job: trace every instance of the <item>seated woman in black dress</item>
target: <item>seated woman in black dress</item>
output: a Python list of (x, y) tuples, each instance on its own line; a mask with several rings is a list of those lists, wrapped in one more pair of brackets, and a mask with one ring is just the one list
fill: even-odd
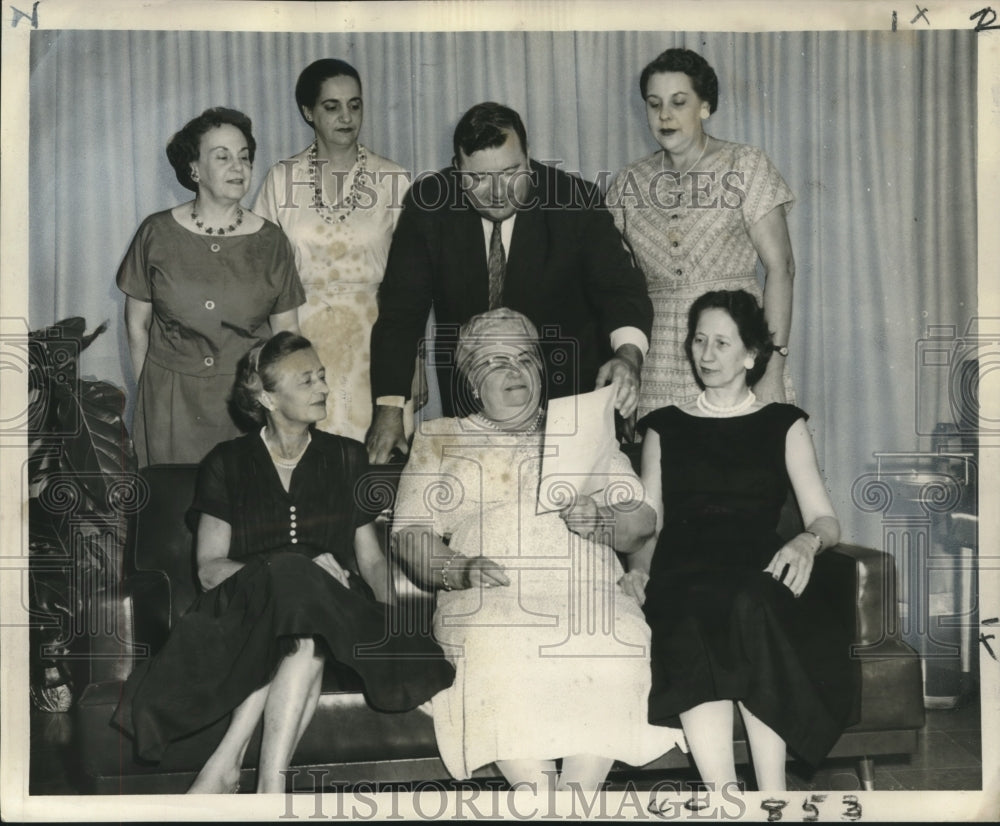
[[(852, 630), (826, 603), (823, 586), (816, 584), (838, 557), (815, 557), (839, 541), (839, 525), (823, 482), (803, 411), (789, 404), (758, 402), (749, 387), (764, 373), (772, 346), (763, 312), (751, 294), (740, 290), (705, 293), (691, 305), (685, 349), (703, 391), (694, 403), (658, 409), (643, 419), (642, 473), (648, 499), (658, 505), (658, 536), (645, 590), (644, 612), (652, 629), (650, 723), (674, 725), (678, 715), (703, 781), (718, 784), (736, 781), (732, 741), (734, 704), (739, 707), (747, 732), (759, 790), (784, 790), (786, 749), (815, 766), (834, 744), (853, 713), (856, 674), (849, 657)], [(794, 492), (806, 529), (785, 543), (775, 533), (789, 488)]]
[[(453, 682), (454, 671), (432, 639), (390, 634), (386, 606), (395, 598), (387, 565), (358, 486), (367, 468), (367, 455), (361, 443), (312, 429), (326, 414), (327, 385), (324, 368), (307, 338), (284, 331), (250, 350), (238, 366), (233, 402), (262, 429), (216, 446), (201, 463), (190, 518), (195, 529), (198, 576), (205, 590), (178, 623), (161, 652), (131, 673), (114, 720), (135, 738), (139, 757), (158, 761), (170, 744), (232, 713), (228, 730), (190, 788), (194, 794), (236, 791), (246, 747), (262, 715), (263, 725), (257, 792), (284, 792), (286, 769), (318, 703), (325, 660), (332, 659), (353, 669), (363, 680), (367, 699), (376, 708), (395, 711), (416, 707)], [(365, 643), (379, 648), (377, 658), (357, 654)]]

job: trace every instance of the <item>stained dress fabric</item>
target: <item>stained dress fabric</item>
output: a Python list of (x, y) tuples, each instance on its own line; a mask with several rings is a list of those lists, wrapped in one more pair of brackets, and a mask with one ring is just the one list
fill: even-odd
[[(129, 677), (114, 722), (136, 738), (138, 755), (149, 760), (160, 760), (169, 744), (221, 719), (258, 688), (268, 683), (294, 636), (313, 636), (327, 656), (360, 675), (368, 703), (381, 710), (397, 711), (418, 707), (451, 682), (455, 672), (433, 640), (395, 621), (360, 576), (352, 542), (356, 528), (372, 518), (358, 493), (368, 463), (363, 445), (316, 431), (285, 490), (259, 433), (220, 444), (201, 464), (189, 520), (193, 527), (203, 512), (228, 522), (233, 527), (229, 558), (245, 563), (240, 570), (197, 598), (155, 657), (140, 664)], [(313, 556), (329, 551), (349, 574), (347, 588), (312, 561)]]
[(763, 570), (784, 541), (775, 532), (790, 486), (785, 463), (785, 441), (790, 426), (808, 415), (793, 405), (770, 404), (752, 413), (730, 418), (699, 418), (674, 407), (659, 410), (639, 421), (640, 428), (654, 430), (660, 437), (664, 520), (653, 558), (644, 611), (652, 630), (652, 688), (649, 701), (650, 722), (675, 725), (678, 714), (706, 701), (738, 700), (780, 735), (794, 754), (814, 766), (824, 757), (856, 713), (859, 675), (850, 655), (854, 617), (846, 617), (825, 591), (823, 578), (839, 575), (838, 565), (852, 563), (836, 554), (819, 554), (808, 585), (799, 598)]
[[(307, 149), (271, 167), (255, 202), (254, 211), (279, 225), (291, 241), (307, 300), (299, 310), (300, 330), (312, 343), (326, 370), (330, 393), (327, 400), (327, 417), (317, 425), (320, 429), (363, 440), (371, 421), (372, 405), (370, 385), (370, 334), (378, 313), (377, 292), (385, 271), (390, 242), (410, 180), (402, 167), (368, 150), (365, 181), (359, 183), (354, 210), (319, 211), (313, 208), (313, 181)], [(348, 192), (360, 169), (356, 163), (343, 179), (343, 189)], [(323, 215), (333, 216), (331, 223), (324, 220)]]
[[(455, 684), (433, 697), (433, 715), (438, 746), (447, 770), (456, 778), (468, 778), (476, 768), (503, 759), (549, 759), (576, 754), (595, 754), (642, 766), (683, 741), (680, 730), (647, 725), (645, 715), (650, 679), (648, 652), (650, 634), (637, 603), (616, 584), (624, 572), (613, 550), (572, 534), (557, 513), (535, 514), (540, 468), (540, 436), (489, 433), (472, 418), (426, 421), (417, 434), (398, 490), (395, 526), (427, 524), (440, 536), (449, 536), (450, 548), (470, 556), (483, 555), (503, 565), (512, 581), (509, 587), (440, 591), (434, 619), (435, 636), (456, 668)], [(625, 456), (618, 454), (612, 477), (636, 490), (638, 483)]]
[(199, 462), (217, 443), (240, 434), (227, 405), (239, 359), (255, 344), (272, 336), (269, 316), (296, 308), (305, 299), (290, 245), (278, 227), (266, 220), (257, 232), (246, 235), (204, 236), (182, 227), (168, 210), (148, 216), (140, 225), (117, 273), (117, 286), (130, 297), (153, 304), (147, 354), (139, 379), (132, 433), (140, 465)]
[[(697, 297), (710, 290), (747, 290), (762, 303), (763, 293), (757, 274), (758, 255), (750, 239), (749, 228), (777, 206), (789, 211), (794, 197), (782, 177), (761, 149), (724, 141), (720, 149), (683, 177), (666, 167), (662, 150), (627, 166), (617, 174), (608, 191), (607, 203), (616, 225), (644, 275), (655, 312), (649, 350), (642, 367), (639, 416), (672, 404), (681, 405), (693, 401), (700, 391), (683, 349), (689, 308)], [(786, 370), (784, 379), (787, 401), (795, 402), (794, 390)]]

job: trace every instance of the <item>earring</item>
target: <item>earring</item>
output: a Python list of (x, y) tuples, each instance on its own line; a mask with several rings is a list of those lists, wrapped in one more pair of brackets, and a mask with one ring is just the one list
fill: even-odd
[(744, 369), (749, 370), (753, 368), (755, 363), (755, 359), (751, 356), (747, 356), (743, 363)]
[(199, 174), (196, 171), (192, 170), (190, 174), (190, 177), (192, 181), (196, 183), (199, 182), (200, 178)]

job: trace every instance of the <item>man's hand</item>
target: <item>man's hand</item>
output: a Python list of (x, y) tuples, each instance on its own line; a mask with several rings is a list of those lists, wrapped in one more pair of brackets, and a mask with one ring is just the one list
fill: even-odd
[(596, 389), (611, 383), (616, 385), (617, 389), (615, 400), (615, 406), (623, 418), (628, 419), (637, 408), (640, 388), (640, 373), (642, 362), (642, 354), (638, 347), (633, 344), (623, 344), (616, 352), (614, 357), (602, 366), (597, 374)]
[(377, 405), (373, 421), (366, 438), (366, 445), (369, 457), (369, 461), (373, 464), (385, 464), (389, 461), (390, 455), (394, 449), (398, 449), (404, 454), (408, 453), (408, 445), (404, 434), (403, 417), (403, 409), (395, 406)]

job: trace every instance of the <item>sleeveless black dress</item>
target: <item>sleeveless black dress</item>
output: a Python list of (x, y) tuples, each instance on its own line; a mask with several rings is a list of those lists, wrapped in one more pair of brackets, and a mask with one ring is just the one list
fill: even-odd
[(717, 700), (739, 700), (784, 739), (790, 751), (811, 765), (818, 764), (857, 715), (859, 673), (850, 656), (854, 620), (828, 585), (845, 585), (854, 573), (850, 559), (828, 552), (818, 555), (808, 585), (799, 599), (763, 570), (784, 541), (775, 533), (790, 487), (785, 464), (785, 441), (790, 426), (808, 414), (789, 404), (770, 404), (752, 413), (732, 418), (702, 418), (670, 406), (653, 412), (640, 421), (640, 428), (657, 432), (660, 438), (664, 523), (653, 558), (644, 611), (652, 629), (650, 723), (676, 726), (678, 714), (702, 703)]
[[(130, 674), (113, 722), (136, 739), (136, 752), (145, 760), (160, 761), (168, 745), (221, 719), (257, 689), (268, 683), (297, 636), (312, 636), (327, 658), (359, 675), (369, 704), (382, 711), (402, 711), (418, 706), (452, 683), (455, 671), (431, 637), (395, 619), (359, 575), (353, 544), (355, 529), (376, 515), (364, 507), (363, 478), (368, 465), (363, 444), (316, 430), (285, 491), (259, 433), (218, 444), (200, 464), (189, 524), (194, 528), (201, 513), (213, 515), (232, 525), (229, 558), (244, 562), (244, 567), (215, 587), (199, 596), (174, 628), (162, 650), (151, 660), (144, 661)], [(312, 558), (329, 551), (349, 574), (349, 589), (314, 563)]]

